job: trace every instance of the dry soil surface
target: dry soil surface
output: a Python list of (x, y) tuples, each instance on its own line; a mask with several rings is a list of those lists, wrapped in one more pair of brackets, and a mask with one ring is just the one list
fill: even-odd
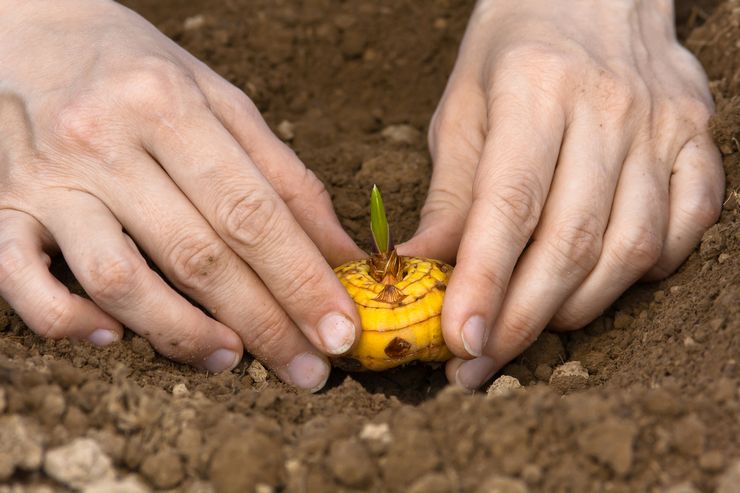
[[(146, 491), (150, 489), (196, 492), (476, 492), (643, 491), (679, 493), (740, 491), (738, 360), (740, 356), (740, 205), (732, 192), (740, 189), (740, 0), (680, 2), (677, 10), (680, 36), (706, 67), (718, 109), (712, 128), (724, 156), (728, 198), (721, 217), (679, 272), (662, 282), (635, 286), (604, 315), (580, 332), (542, 335), (535, 345), (501, 373), (516, 377), (523, 387), (493, 396), (467, 395), (445, 385), (442, 371), (420, 365), (376, 375), (334, 373), (326, 390), (314, 396), (288, 389), (248, 357), (230, 374), (209, 375), (158, 357), (146, 341), (129, 333), (121, 344), (102, 350), (66, 341), (44, 341), (31, 333), (8, 305), (0, 304), (0, 485), (0, 491)], [(268, 120), (328, 186), (343, 225), (360, 244), (367, 246), (367, 189), (373, 182), (381, 184), (395, 229), (402, 239), (413, 232), (428, 183), (430, 160), (422, 136), (446, 81), (472, 2), (460, 0), (196, 0), (128, 0), (131, 6), (253, 98)], [(56, 270), (72, 288), (79, 289), (62, 265)]]

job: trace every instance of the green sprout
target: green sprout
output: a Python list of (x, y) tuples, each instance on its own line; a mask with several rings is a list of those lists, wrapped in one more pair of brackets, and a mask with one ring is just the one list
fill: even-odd
[(390, 251), (390, 233), (384, 205), (380, 191), (376, 185), (373, 185), (370, 200), (370, 208), (371, 230), (372, 235), (375, 246), (379, 253), (384, 256)]

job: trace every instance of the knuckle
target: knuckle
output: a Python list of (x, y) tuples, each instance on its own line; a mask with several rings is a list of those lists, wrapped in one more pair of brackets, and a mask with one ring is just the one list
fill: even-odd
[(280, 193), (287, 205), (291, 205), (300, 200), (301, 207), (311, 207), (312, 204), (319, 203), (324, 206), (330, 204), (331, 198), (323, 182), (310, 170), (302, 165), (296, 165), (301, 167), (294, 175), (289, 169), (286, 173), (297, 177), (292, 179), (284, 174), (277, 173), (274, 177), (270, 176), (270, 181)]
[(204, 100), (199, 91), (195, 90), (197, 86), (190, 76), (176, 63), (160, 56), (150, 56), (139, 60), (136, 67), (128, 70), (118, 80), (112, 89), (118, 94), (124, 104), (138, 112), (143, 108), (147, 108), (148, 113), (155, 114), (157, 118), (166, 118), (177, 114), (195, 103), (194, 96), (199, 94), (198, 101)]
[(604, 114), (617, 126), (623, 126), (633, 114), (637, 104), (641, 99), (639, 96), (640, 90), (637, 84), (633, 84), (630, 77), (625, 76), (621, 76), (613, 72), (602, 69), (598, 69), (598, 75), (596, 83), (596, 97), (598, 100), (598, 106), (604, 110)]
[(207, 289), (213, 280), (217, 278), (226, 262), (228, 253), (227, 248), (219, 239), (207, 234), (184, 235), (172, 244), (167, 256), (172, 270), (173, 281), (186, 290), (199, 291)]
[(534, 41), (520, 43), (508, 49), (500, 55), (498, 62), (504, 70), (509, 69), (517, 71), (524, 70), (532, 81), (541, 79), (541, 74), (546, 73), (554, 77), (568, 74), (572, 66), (572, 58), (561, 50), (542, 42)]
[(541, 208), (541, 201), (542, 193), (533, 173), (521, 173), (502, 184), (494, 191), (489, 200), (492, 208), (501, 215), (503, 219), (509, 222), (512, 230), (528, 237), (534, 229), (539, 219), (539, 212)]
[(324, 290), (320, 288), (325, 284), (325, 278), (324, 273), (319, 266), (309, 265), (299, 269), (290, 269), (291, 272), (299, 272), (299, 274), (291, 277), (289, 283), (280, 291), (281, 298), (292, 300), (305, 300), (304, 302), (307, 307), (313, 307), (320, 303), (324, 296)]
[(558, 311), (550, 323), (550, 326), (554, 329), (561, 331), (569, 331), (578, 330), (584, 327), (595, 318), (584, 311), (566, 304)]
[[(480, 262), (480, 267), (476, 272), (480, 279), (480, 283), (473, 284), (483, 286), (483, 292), (490, 292), (495, 296), (499, 298), (503, 297), (507, 289), (507, 279), (501, 276), (490, 267), (491, 264), (484, 259), (476, 259), (475, 262)], [(458, 260), (458, 264), (465, 263), (467, 259), (460, 257)]]
[(539, 334), (535, 322), (530, 315), (520, 310), (513, 310), (507, 314), (507, 318), (503, 321), (502, 332), (505, 336), (509, 347), (525, 349), (535, 342)]
[(601, 251), (602, 237), (601, 221), (593, 215), (588, 213), (580, 216), (557, 229), (551, 241), (551, 249), (561, 261), (561, 266), (569, 270), (572, 266), (576, 266), (583, 272), (588, 272), (596, 265)]
[(464, 222), (470, 203), (455, 190), (451, 190), (442, 185), (432, 185), (428, 193), (426, 201), (422, 207), (420, 215), (422, 219), (429, 218), (437, 218), (448, 217), (450, 222), (461, 224)]
[(35, 330), (40, 336), (53, 339), (65, 337), (68, 330), (72, 325), (74, 317), (72, 306), (67, 297), (61, 298), (53, 297), (44, 303), (44, 309), (40, 315), (38, 324)]
[(103, 305), (117, 305), (129, 301), (139, 285), (139, 276), (142, 266), (140, 261), (125, 253), (116, 254), (109, 253), (94, 260), (82, 276), (81, 281), (92, 298)]
[(722, 208), (722, 202), (721, 197), (707, 192), (702, 194), (690, 195), (680, 198), (680, 204), (679, 208), (680, 212), (687, 220), (688, 224), (694, 225), (697, 230), (704, 231), (714, 224), (719, 218)]
[(105, 120), (100, 118), (100, 109), (99, 104), (91, 103), (85, 98), (80, 98), (60, 109), (55, 118), (54, 125), (54, 132), (63, 144), (70, 144), (86, 150), (98, 149), (102, 141), (101, 137), (105, 131)]
[(20, 244), (16, 241), (12, 240), (7, 240), (0, 243), (0, 284), (5, 284), (9, 282), (13, 282), (27, 266), (27, 259)]
[(615, 259), (618, 266), (629, 270), (643, 273), (650, 269), (657, 262), (661, 255), (663, 243), (652, 228), (645, 226), (635, 227), (622, 234), (617, 241), (611, 253)]
[(270, 303), (258, 313), (256, 314), (251, 322), (251, 327), (245, 336), (246, 340), (245, 344), (250, 351), (263, 357), (263, 359), (272, 360), (281, 352), (286, 345), (286, 333), (287, 321), (281, 309), (275, 303)]
[(279, 209), (276, 199), (269, 194), (257, 190), (225, 199), (217, 214), (221, 221), (221, 228), (227, 236), (247, 248), (251, 249), (262, 245), (275, 231), (279, 223)]

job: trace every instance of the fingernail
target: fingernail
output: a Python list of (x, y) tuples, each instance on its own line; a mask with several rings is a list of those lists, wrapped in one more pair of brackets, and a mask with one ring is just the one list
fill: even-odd
[(212, 353), (204, 360), (203, 365), (209, 371), (216, 373), (229, 370), (235, 367), (241, 359), (238, 353), (227, 349), (218, 349)]
[(323, 359), (316, 355), (311, 353), (302, 353), (294, 358), (287, 366), (288, 375), (292, 384), (297, 387), (315, 392), (323, 388), (330, 374), (330, 367)]
[(496, 371), (496, 367), (493, 359), (485, 356), (466, 361), (460, 365), (456, 372), (455, 379), (458, 385), (470, 390), (474, 390), (481, 386), (486, 381), (491, 378)]
[(347, 352), (352, 346), (355, 340), (356, 334), (356, 330), (354, 324), (346, 317), (337, 313), (331, 313), (322, 318), (318, 326), (318, 333), (326, 349), (330, 354), (337, 355)]
[(462, 329), (462, 339), (465, 350), (471, 355), (475, 357), (480, 357), (482, 354), (486, 336), (486, 332), (485, 321), (482, 316), (476, 315), (469, 318), (464, 325)]
[(97, 329), (88, 336), (87, 340), (91, 343), (96, 346), (103, 347), (111, 344), (119, 340), (119, 335), (112, 331), (105, 329)]

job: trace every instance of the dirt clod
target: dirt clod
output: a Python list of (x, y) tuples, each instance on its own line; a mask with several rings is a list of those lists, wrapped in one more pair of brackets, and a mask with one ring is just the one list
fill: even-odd
[(337, 441), (332, 444), (328, 458), (330, 467), (336, 479), (344, 485), (356, 488), (361, 488), (368, 485), (373, 474), (372, 462), (368, 453), (365, 448), (358, 440), (352, 438)]
[(488, 389), (487, 392), (488, 397), (493, 398), (506, 396), (517, 389), (521, 388), (522, 386), (516, 378), (506, 375), (502, 375), (495, 380)]
[(184, 472), (181, 458), (177, 452), (169, 448), (162, 448), (153, 455), (145, 459), (141, 467), (141, 473), (156, 489), (168, 489), (176, 487), (184, 479)]
[[(283, 461), (280, 446), (268, 436), (256, 431), (245, 431), (235, 433), (218, 446), (211, 460), (209, 468), (209, 477), (217, 491), (221, 492), (234, 493), (247, 491), (257, 483), (273, 484), (277, 483)], [(243, 460), (248, 456), (250, 460)]]
[(0, 416), (0, 480), (6, 480), (11, 477), (16, 468), (29, 471), (39, 468), (42, 461), (43, 445), (43, 437), (34, 425), (25, 418), (16, 415)]
[[(354, 491), (511, 491), (651, 491), (692, 487), (703, 492), (734, 493), (739, 482), (740, 436), (738, 383), (740, 376), (740, 213), (734, 193), (740, 189), (740, 5), (738, 0), (676, 1), (678, 32), (708, 72), (717, 111), (710, 128), (721, 149), (727, 182), (721, 217), (675, 274), (661, 281), (637, 284), (582, 331), (543, 334), (533, 347), (498, 372), (516, 378), (525, 387), (495, 401), (446, 384), (444, 369), (417, 365), (380, 374), (347, 374), (335, 369), (325, 390), (315, 394), (295, 392), (249, 356), (234, 371), (215, 375), (171, 362), (156, 354), (145, 339), (127, 330), (121, 342), (102, 350), (81, 342), (43, 340), (31, 332), (8, 304), (0, 302), (0, 493), (47, 493), (65, 488), (40, 471), (44, 448), (65, 446), (80, 438), (94, 439), (113, 464), (117, 476), (83, 488), (93, 493), (142, 490), (128, 480), (142, 483), (146, 491), (175, 480), (158, 478), (152, 464), (181, 462), (180, 482), (170, 490), (188, 493)], [(122, 0), (252, 99), (269, 125), (326, 186), (342, 226), (361, 247), (369, 251), (367, 191), (374, 182), (381, 186), (397, 244), (407, 239), (416, 231), (433, 167), (426, 141), (429, 122), (447, 82), (474, 0), (282, 0)], [(348, 486), (341, 470), (345, 456), (331, 449), (341, 442), (365, 448), (370, 476), (359, 489)], [(59, 257), (51, 268), (72, 292), (84, 292)], [(552, 370), (570, 359), (582, 365), (573, 382)]]
[(80, 490), (87, 486), (102, 480), (111, 478), (115, 475), (110, 458), (104, 453), (96, 441), (88, 438), (79, 438), (66, 445), (54, 448), (46, 452), (44, 459), (44, 472), (53, 479), (72, 489)]
[(587, 427), (578, 437), (578, 443), (585, 452), (600, 462), (610, 467), (616, 474), (623, 476), (630, 472), (633, 461), (633, 452), (634, 440), (638, 430), (633, 423), (619, 418), (610, 418), (603, 422), (595, 423)]
[(549, 381), (549, 384), (564, 394), (584, 389), (588, 383), (589, 375), (587, 370), (583, 368), (581, 362), (577, 361), (571, 361), (557, 367), (553, 371)]

